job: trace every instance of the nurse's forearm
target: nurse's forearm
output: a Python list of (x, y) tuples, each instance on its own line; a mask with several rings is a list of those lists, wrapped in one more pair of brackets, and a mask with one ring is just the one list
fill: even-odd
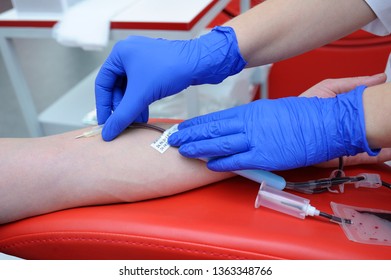
[(274, 62), (290, 57), (294, 56), (323, 45), (347, 35), (359, 29), (376, 18), (376, 16), (364, 0), (267, 0), (243, 14), (233, 19), (225, 24), (234, 28), (238, 40), (241, 53), (248, 63), (248, 67), (262, 65)]
[(82, 132), (78, 131), (43, 138), (21, 139), (0, 139), (0, 224), (32, 216), (68, 208), (89, 205), (136, 201), (170, 195), (198, 187), (230, 177), (232, 173), (218, 173), (208, 170), (203, 162), (182, 157), (175, 148), (169, 148), (165, 153), (161, 154), (149, 145), (160, 136), (159, 132), (143, 129), (128, 129), (122, 136), (109, 143), (105, 142), (98, 136), (80, 139), (74, 137)]
[(391, 148), (391, 109), (391, 83), (385, 83), (377, 86), (369, 87), (364, 91), (363, 99), (365, 119), (367, 138), (369, 144), (371, 148)]

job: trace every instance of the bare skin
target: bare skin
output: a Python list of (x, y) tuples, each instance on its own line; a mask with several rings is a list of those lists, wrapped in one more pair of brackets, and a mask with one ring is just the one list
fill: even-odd
[(391, 121), (390, 123), (391, 116), (391, 112), (389, 106), (391, 103), (391, 83), (387, 83), (385, 84), (379, 85), (372, 87), (366, 89), (363, 96), (365, 119), (368, 143), (374, 148), (385, 147), (391, 147)]
[(267, 0), (227, 22), (225, 25), (232, 27), (235, 31), (238, 41), (241, 53), (248, 63), (247, 67), (251, 67), (276, 62), (305, 52), (314, 49), (345, 36), (361, 28), (372, 21), (376, 19), (376, 16), (364, 0), (346, 0), (342, 1), (338, 0)]
[(84, 131), (82, 130), (46, 137), (27, 139), (0, 139), (0, 164), (0, 223), (5, 223), (28, 217), (63, 209), (81, 206), (136, 201), (171, 195), (215, 182), (233, 176), (232, 173), (218, 173), (208, 170), (203, 162), (182, 157), (174, 148), (169, 148), (165, 153), (161, 154), (149, 145), (159, 137), (161, 133), (145, 129), (127, 129), (123, 136), (110, 143), (105, 142), (98, 136), (80, 139), (74, 137)]

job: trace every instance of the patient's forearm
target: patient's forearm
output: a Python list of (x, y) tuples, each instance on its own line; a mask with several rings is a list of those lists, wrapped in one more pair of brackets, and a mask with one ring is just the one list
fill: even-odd
[(208, 170), (203, 162), (182, 157), (174, 148), (169, 148), (165, 153), (161, 154), (149, 145), (160, 136), (159, 132), (139, 128), (129, 129), (115, 141), (109, 143), (105, 142), (98, 136), (88, 138), (74, 139), (82, 131), (76, 131), (50, 137), (26, 139), (0, 139), (0, 224), (36, 215), (73, 207), (89, 205), (136, 201), (170, 195), (185, 191), (230, 177), (232, 173), (216, 173)]

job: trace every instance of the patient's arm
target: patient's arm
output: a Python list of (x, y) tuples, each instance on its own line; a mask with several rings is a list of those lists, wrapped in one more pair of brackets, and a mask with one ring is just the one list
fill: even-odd
[(175, 194), (227, 178), (234, 175), (230, 173), (218, 173), (208, 170), (203, 162), (182, 157), (175, 148), (169, 148), (163, 155), (149, 145), (162, 134), (158, 132), (141, 128), (133, 128), (127, 130), (121, 137), (110, 143), (102, 141), (100, 136), (78, 139), (74, 137), (87, 129), (41, 138), (11, 139), (0, 139), (0, 224), (32, 216), (68, 208), (90, 205), (137, 201)]

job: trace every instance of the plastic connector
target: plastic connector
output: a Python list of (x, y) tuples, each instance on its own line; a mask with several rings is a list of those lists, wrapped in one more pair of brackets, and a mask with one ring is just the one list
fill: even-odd
[(366, 179), (355, 182), (354, 183), (355, 188), (363, 187), (368, 188), (378, 188), (383, 185), (379, 174), (372, 174), (366, 173), (362, 173), (356, 176), (359, 177), (361, 176), (365, 178)]
[(265, 182), (270, 186), (277, 189), (281, 190), (285, 188), (286, 184), (286, 182), (284, 178), (273, 173), (268, 171), (260, 170), (236, 170), (238, 171), (234, 171), (234, 173), (251, 180), (260, 183)]
[[(345, 175), (344, 171), (340, 169), (333, 170), (330, 176), (330, 179), (338, 177), (345, 177)], [(338, 185), (338, 188), (339, 190), (340, 191), (331, 189), (331, 187), (328, 187), (328, 191), (334, 193), (344, 193), (344, 183), (342, 183)]]
[(309, 215), (312, 216), (318, 216), (320, 212), (315, 207), (311, 206), (309, 200), (278, 189), (269, 186), (264, 182), (262, 182), (255, 202), (255, 208), (262, 206), (296, 217), (302, 219)]
[[(260, 184), (263, 182), (265, 182), (270, 186), (277, 189), (281, 190), (285, 188), (286, 186), (286, 182), (284, 178), (271, 172), (263, 170), (235, 170), (237, 171), (233, 171), (233, 173), (256, 182)], [(209, 158), (198, 158), (201, 160), (207, 162), (209, 161)]]

